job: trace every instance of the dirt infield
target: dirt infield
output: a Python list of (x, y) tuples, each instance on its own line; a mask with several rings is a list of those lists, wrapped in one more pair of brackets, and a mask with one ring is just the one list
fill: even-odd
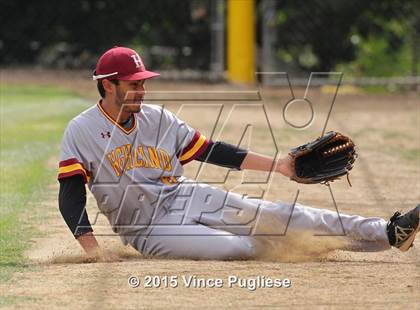
[[(10, 282), (0, 285), (1, 294), (11, 300), (6, 308), (115, 309), (163, 308), (177, 306), (184, 308), (255, 308), (259, 307), (310, 309), (327, 308), (364, 309), (415, 309), (420, 299), (420, 237), (415, 243), (415, 247), (405, 254), (395, 250), (366, 253), (361, 252), (329, 251), (340, 238), (304, 236), (280, 239), (278, 250), (261, 260), (224, 262), (156, 259), (144, 258), (133, 249), (123, 246), (107, 225), (104, 216), (99, 216), (95, 231), (108, 236), (98, 236), (100, 244), (119, 259), (105, 263), (88, 262), (77, 243), (70, 234), (57, 209), (57, 183), (52, 179), (48, 199), (39, 206), (46, 213), (40, 224), (46, 235), (33, 241), (33, 246), (27, 253), (31, 267), (27, 272), (15, 274)], [(341, 94), (339, 91), (327, 129), (334, 129), (352, 136), (358, 146), (359, 159), (351, 175), (351, 188), (344, 179), (331, 185), (340, 212), (389, 218), (395, 210), (408, 210), (420, 201), (420, 108), (417, 94), (391, 95)], [(264, 101), (242, 102), (235, 106), (227, 102), (197, 104), (192, 102), (182, 106), (180, 102), (167, 104), (172, 111), (180, 111), (181, 117), (209, 137), (212, 133), (214, 121), (219, 113), (218, 103), (224, 105), (215, 133), (222, 129), (221, 139), (237, 144), (247, 124), (252, 124), (252, 130), (245, 132), (243, 142), (254, 150), (269, 155), (275, 154), (277, 148), (283, 154), (291, 147), (318, 136), (324, 124), (333, 94), (316, 89), (308, 95), (315, 107), (315, 121), (307, 130), (297, 130), (287, 125), (282, 117), (282, 107), (291, 98), (289, 89), (260, 89)], [(297, 185), (280, 176), (273, 176), (268, 185), (264, 181), (267, 175), (263, 173), (236, 172), (228, 174), (227, 181), (223, 182), (226, 169), (205, 167), (197, 179), (208, 182), (219, 182), (218, 186), (255, 195), (264, 193), (264, 199), (292, 201), (300, 189), (298, 202), (315, 207), (335, 209), (326, 186)], [(69, 87), (91, 99), (96, 97), (94, 84), (81, 78), (84, 73), (60, 77), (48, 73), (40, 76), (37, 83)], [(290, 279), (292, 287), (251, 289), (226, 285), (230, 275), (245, 279), (267, 278)], [(147, 276), (177, 276), (179, 287), (144, 288), (144, 282), (137, 289), (128, 286), (128, 277), (135, 276), (142, 280)], [(225, 85), (209, 85), (166, 83), (150, 82), (149, 89), (198, 90), (237, 90), (242, 88)], [(206, 279), (223, 279), (223, 288), (186, 288), (182, 277), (194, 276)], [(299, 104), (290, 109), (289, 120), (296, 123), (307, 120), (309, 107)], [(20, 83), (25, 75), (16, 72), (2, 76), (2, 82)], [(195, 177), (199, 167), (197, 163), (190, 163), (186, 168), (187, 177)], [(91, 220), (96, 211), (94, 198), (88, 196), (88, 210)], [(241, 178), (258, 183), (238, 186)], [(56, 166), (57, 158), (51, 158), (50, 168)], [(303, 90), (297, 90), (296, 96), (303, 95)]]

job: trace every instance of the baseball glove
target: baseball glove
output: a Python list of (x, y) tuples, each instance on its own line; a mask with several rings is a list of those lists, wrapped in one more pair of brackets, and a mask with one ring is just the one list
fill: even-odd
[(357, 156), (355, 149), (355, 145), (350, 138), (334, 131), (330, 131), (323, 136), (313, 141), (293, 149), (289, 154), (292, 158), (292, 166), (294, 173), (290, 178), (299, 183), (311, 184), (320, 183), (327, 183), (335, 180), (347, 174), (347, 180), (349, 171), (353, 168), (353, 164)]

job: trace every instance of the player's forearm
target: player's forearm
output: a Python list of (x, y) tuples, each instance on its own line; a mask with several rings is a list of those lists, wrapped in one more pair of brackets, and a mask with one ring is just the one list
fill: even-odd
[(95, 255), (99, 250), (99, 246), (97, 241), (95, 237), (92, 232), (89, 232), (82, 235), (78, 236), (77, 240), (84, 250), (88, 255)]
[(248, 152), (246, 156), (241, 165), (241, 170), (245, 169), (263, 171), (274, 171), (283, 174), (284, 176), (291, 177), (292, 173), (291, 159), (289, 155), (283, 158), (276, 160), (270, 157), (252, 152)]
[(84, 249), (89, 254), (94, 254), (92, 253), (98, 246), (96, 240), (92, 233), (92, 228), (89, 221), (87, 213), (85, 209), (86, 201), (86, 191), (82, 175), (75, 175), (67, 178), (60, 179), (60, 186), (58, 199), (60, 212), (73, 235), (79, 242)]

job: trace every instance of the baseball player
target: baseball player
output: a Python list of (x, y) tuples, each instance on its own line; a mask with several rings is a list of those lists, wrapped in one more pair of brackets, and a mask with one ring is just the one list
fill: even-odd
[(278, 172), (287, 177), (293, 176), (293, 159), (290, 155), (277, 160), (219, 141), (212, 141), (162, 107), (143, 103), (145, 80), (158, 76), (158, 73), (146, 70), (144, 63), (136, 51), (125, 47), (114, 47), (104, 53), (98, 61), (94, 75), (101, 98), (97, 103), (70, 121), (65, 131), (61, 146), (58, 179), (60, 183), (59, 198), (59, 208), (64, 219), (74, 236), (88, 254), (96, 253), (99, 248), (85, 209), (86, 199), (85, 183), (94, 196), (99, 209), (107, 218), (114, 232), (120, 235), (123, 242), (130, 245), (144, 255), (162, 257), (219, 260), (256, 258), (264, 252), (266, 245), (258, 235), (280, 235), (285, 232), (297, 234), (309, 231), (315, 234), (342, 235), (344, 229), (346, 238), (360, 250), (385, 250), (393, 246), (405, 251), (410, 248), (419, 229), (420, 205), (402, 216), (398, 211), (387, 221), (381, 218), (350, 215), (295, 204), (252, 199), (205, 184), (189, 180), (183, 176), (183, 166), (192, 160), (196, 160), (239, 170), (247, 169)]

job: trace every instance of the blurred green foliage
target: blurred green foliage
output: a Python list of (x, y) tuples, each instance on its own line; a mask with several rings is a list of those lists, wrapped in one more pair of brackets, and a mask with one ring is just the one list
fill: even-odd
[(412, 0), (401, 1), (383, 0), (354, 0), (350, 1), (338, 0), (280, 0), (276, 2), (277, 46), (277, 56), (283, 63), (294, 66), (302, 70), (319, 71), (344, 71), (353, 75), (389, 76), (396, 75), (410, 75), (418, 66), (419, 58), (420, 10), (420, 1)]
[(360, 76), (364, 75), (388, 77), (393, 76), (410, 75), (412, 70), (412, 63), (411, 46), (408, 39), (398, 48), (392, 51), (386, 39), (382, 37), (372, 36), (365, 39), (360, 39), (359, 47), (357, 50), (355, 60), (337, 65), (337, 70), (341, 71), (353, 76)]
[[(182, 63), (183, 47), (188, 46), (198, 46), (201, 52), (209, 53), (209, 31), (208, 14), (194, 15), (194, 11), (199, 6), (208, 6), (209, 0), (181, 1), (138, 1), (108, 0), (74, 0), (70, 1), (62, 0), (55, 1), (41, 0), (36, 1), (14, 0), (0, 0), (0, 18), (2, 26), (0, 30), (0, 64), (28, 64), (38, 60), (40, 56), (54, 53), (62, 53), (61, 57), (78, 58), (89, 58), (90, 54), (96, 56), (115, 45), (137, 45), (141, 47), (160, 46), (174, 47), (170, 49), (162, 49), (168, 55), (176, 58), (177, 62)], [(78, 63), (64, 63), (69, 66), (78, 66)], [(201, 55), (195, 55), (197, 60)], [(81, 66), (87, 64), (82, 62)]]
[[(224, 0), (185, 0), (181, 1), (165, 0), (146, 1), (96, 0), (48, 1), (0, 0), (0, 64), (6, 65), (39, 63), (43, 65), (59, 67), (93, 67), (98, 55), (114, 45), (129, 45), (139, 50), (149, 67), (208, 70), (210, 66), (211, 36), (211, 2)], [(418, 73), (420, 21), (420, 0), (390, 0), (276, 0), (274, 18), (276, 42), (274, 46), (278, 63), (297, 72), (342, 70), (357, 76), (362, 75), (385, 76), (414, 74)], [(262, 9), (265, 0), (256, 0), (257, 28), (262, 29)], [(259, 30), (256, 43), (261, 46), (262, 34)]]

